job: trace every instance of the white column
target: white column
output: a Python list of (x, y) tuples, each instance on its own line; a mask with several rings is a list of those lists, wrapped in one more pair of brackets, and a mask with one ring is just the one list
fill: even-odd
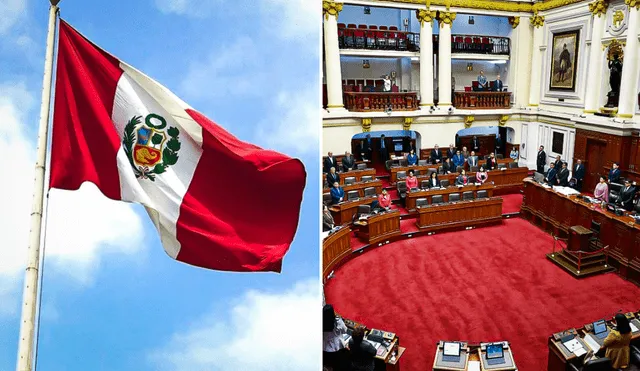
[(439, 107), (452, 106), (451, 88), (451, 25), (456, 16), (456, 13), (450, 12), (441, 12), (438, 13), (439, 28), (440, 26), (439, 39), (438, 79), (438, 84), (439, 100), (438, 105)]
[(601, 47), (601, 41), (605, 26), (606, 12), (608, 3), (603, 0), (598, 0), (588, 5), (590, 10), (593, 14), (592, 27), (592, 34), (589, 58), (588, 77), (586, 81), (585, 113), (593, 113), (597, 112), (600, 106), (600, 89), (602, 77), (602, 71), (603, 51)]
[[(634, 7), (629, 6), (629, 17), (626, 42), (626, 46), (624, 50), (624, 59), (622, 72), (618, 110), (617, 116), (623, 118), (632, 118), (634, 114), (636, 102), (638, 95), (638, 49), (639, 15), (640, 3)], [(626, 3), (630, 2), (627, 0)]]
[(511, 53), (510, 57), (508, 81), (508, 89), (512, 92), (513, 96), (514, 107), (518, 108), (527, 106), (529, 102), (530, 79), (520, 77), (527, 76), (531, 73), (532, 34), (532, 27), (530, 24), (529, 17), (520, 16), (520, 17), (510, 17), (510, 23), (513, 29), (510, 40)]
[(540, 16), (536, 14), (531, 18), (530, 22), (533, 26), (533, 45), (532, 50), (531, 73), (529, 100), (529, 106), (538, 106), (540, 101), (541, 78), (542, 58), (542, 54), (540, 50), (540, 47), (542, 43), (543, 35), (543, 29), (544, 17)]
[(420, 93), (421, 101), (420, 105), (423, 110), (427, 109), (433, 105), (433, 50), (432, 33), (433, 21), (436, 15), (436, 11), (432, 11), (428, 9), (421, 10), (417, 10), (416, 13), (417, 18), (420, 22)]
[(325, 56), (325, 65), (327, 89), (327, 97), (328, 103), (327, 108), (330, 112), (341, 111), (345, 110), (343, 101), (342, 82), (340, 59), (337, 22), (338, 13), (342, 10), (342, 3), (337, 3), (336, 2), (323, 0), (324, 26)]

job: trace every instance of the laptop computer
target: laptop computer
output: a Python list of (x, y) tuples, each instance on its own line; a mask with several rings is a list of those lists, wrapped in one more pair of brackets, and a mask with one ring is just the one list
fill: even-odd
[(600, 339), (605, 339), (609, 332), (609, 330), (604, 320), (600, 320), (593, 323), (593, 330), (596, 337)]
[(503, 343), (496, 343), (487, 345), (486, 350), (486, 357), (488, 365), (493, 365), (505, 363), (503, 347)]
[(460, 356), (461, 344), (457, 342), (444, 342), (442, 360), (445, 362), (452, 362), (456, 363), (460, 361)]

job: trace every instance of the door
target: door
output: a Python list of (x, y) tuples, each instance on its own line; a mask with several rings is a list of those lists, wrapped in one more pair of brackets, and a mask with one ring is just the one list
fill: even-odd
[(584, 182), (583, 191), (592, 193), (598, 181), (600, 175), (605, 175), (603, 170), (606, 143), (600, 141), (588, 139), (587, 142), (585, 165), (586, 172)]

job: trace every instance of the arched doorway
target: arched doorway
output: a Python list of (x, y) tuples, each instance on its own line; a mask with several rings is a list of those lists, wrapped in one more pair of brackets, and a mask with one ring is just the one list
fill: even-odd
[[(383, 135), (388, 157), (394, 156), (402, 156), (403, 153), (407, 153), (413, 148), (418, 155), (421, 147), (421, 134), (412, 130), (387, 130), (385, 131), (374, 131), (363, 133), (359, 133), (353, 136), (351, 142), (352, 152), (358, 161), (365, 159), (371, 161), (371, 166), (384, 168), (385, 161), (390, 158), (384, 159), (380, 152), (381, 144), (381, 139)], [(369, 152), (367, 148), (371, 149)]]
[[(460, 130), (456, 134), (455, 140), (457, 148), (467, 147), (469, 151), (476, 150), (478, 156), (484, 156), (494, 151), (503, 157), (508, 157), (515, 140), (515, 130), (509, 127), (495, 126), (479, 126)], [(474, 138), (478, 141), (474, 147)]]

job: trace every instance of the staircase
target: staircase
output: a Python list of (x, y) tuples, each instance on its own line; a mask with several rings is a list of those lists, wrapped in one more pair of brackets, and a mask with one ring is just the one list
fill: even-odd
[(611, 272), (616, 270), (612, 266), (607, 264), (606, 255), (603, 253), (587, 254), (569, 251), (566, 248), (561, 250), (547, 254), (547, 258), (577, 278), (582, 278), (599, 274)]

